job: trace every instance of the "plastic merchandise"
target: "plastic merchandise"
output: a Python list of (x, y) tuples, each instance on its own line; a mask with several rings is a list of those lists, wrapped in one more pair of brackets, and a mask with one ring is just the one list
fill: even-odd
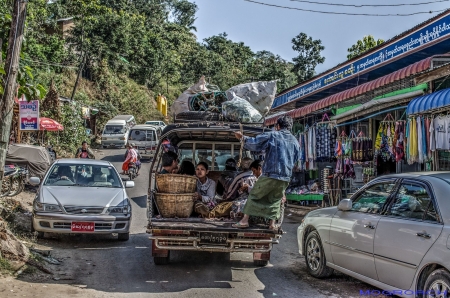
[(254, 123), (261, 122), (262, 118), (261, 114), (253, 107), (250, 103), (243, 99), (235, 96), (232, 100), (224, 102), (222, 105), (222, 113), (224, 117), (230, 121), (242, 123)]

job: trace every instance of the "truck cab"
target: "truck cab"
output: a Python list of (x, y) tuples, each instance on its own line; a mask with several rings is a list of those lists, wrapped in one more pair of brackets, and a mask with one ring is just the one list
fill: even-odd
[[(239, 219), (215, 218), (207, 219), (192, 215), (188, 218), (163, 218), (159, 212), (155, 197), (157, 190), (156, 175), (161, 169), (161, 157), (169, 140), (171, 148), (176, 148), (180, 163), (184, 160), (188, 160), (195, 164), (201, 161), (207, 162), (210, 168), (208, 177), (217, 181), (225, 167), (225, 161), (230, 158), (237, 160), (246, 157), (259, 158), (246, 150), (242, 150), (240, 142), (234, 137), (234, 131), (241, 131), (247, 136), (254, 136), (265, 131), (261, 127), (228, 123), (186, 123), (168, 125), (163, 131), (152, 164), (148, 192), (148, 222), (147, 231), (152, 241), (152, 254), (155, 264), (165, 264), (169, 262), (170, 251), (183, 250), (213, 252), (248, 252), (253, 254), (253, 260), (256, 265), (263, 266), (267, 265), (273, 244), (277, 244), (282, 234), (281, 228), (275, 231), (268, 228), (268, 223), (256, 220), (250, 222), (250, 227), (245, 229), (238, 229), (231, 226)], [(283, 216), (277, 222), (281, 224)], [(284, 207), (280, 206), (282, 213)]]

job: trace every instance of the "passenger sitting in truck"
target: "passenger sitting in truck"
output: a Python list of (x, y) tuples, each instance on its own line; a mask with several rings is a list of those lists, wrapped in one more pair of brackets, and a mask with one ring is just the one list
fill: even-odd
[(233, 200), (237, 198), (242, 192), (239, 190), (245, 185), (249, 186), (253, 186), (256, 181), (256, 178), (250, 168), (253, 161), (250, 157), (244, 157), (241, 162), (241, 172), (236, 176), (234, 178), (231, 183), (227, 186), (222, 198), (224, 200)]
[(179, 168), (178, 174), (185, 175), (194, 176), (195, 174), (195, 167), (193, 163), (187, 160), (183, 160)]
[(221, 174), (220, 178), (218, 179), (217, 188), (217, 194), (220, 196), (224, 196), (233, 180), (239, 173), (237, 169), (236, 161), (232, 158), (230, 158), (226, 160), (225, 169)]
[(248, 195), (252, 189), (257, 180), (262, 174), (262, 160), (255, 160), (250, 164), (250, 169), (253, 175), (253, 183), (248, 183), (244, 181), (238, 191), (239, 195), (233, 202), (232, 209), (230, 213), (230, 218), (242, 217), (242, 212), (246, 202), (248, 198)]
[(171, 151), (169, 151), (162, 154), (162, 168), (163, 168), (160, 173), (161, 174), (168, 174), (177, 173), (178, 171), (178, 157), (176, 153)]
[(197, 192), (193, 196), (195, 203), (194, 208), (195, 212), (203, 216), (204, 217), (208, 217), (209, 212), (216, 206), (215, 196), (216, 188), (216, 184), (214, 180), (208, 178), (207, 175), (209, 173), (209, 169), (208, 165), (204, 162), (200, 162), (196, 167), (196, 175), (198, 179), (197, 184)]

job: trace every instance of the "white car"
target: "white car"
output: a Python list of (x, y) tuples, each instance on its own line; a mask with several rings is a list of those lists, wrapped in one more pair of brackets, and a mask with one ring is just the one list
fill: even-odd
[[(38, 231), (38, 237), (43, 237), (45, 232), (70, 234), (71, 233), (94, 234), (106, 234), (117, 233), (119, 240), (124, 241), (128, 240), (131, 221), (131, 204), (125, 188), (135, 187), (133, 181), (122, 182), (121, 178), (112, 164), (105, 161), (89, 159), (60, 159), (53, 164), (45, 176), (33, 203), (32, 222), (32, 231)], [(36, 185), (41, 183), (39, 178), (32, 177), (29, 182)]]
[(370, 182), (349, 199), (342, 199), (338, 206), (315, 210), (309, 213), (303, 220), (297, 231), (299, 254), (304, 255), (309, 274), (319, 278), (330, 276), (334, 269), (370, 284), (380, 289), (362, 290), (362, 295), (395, 295), (403, 297), (450, 297), (450, 172), (423, 172), (417, 173), (382, 176)]

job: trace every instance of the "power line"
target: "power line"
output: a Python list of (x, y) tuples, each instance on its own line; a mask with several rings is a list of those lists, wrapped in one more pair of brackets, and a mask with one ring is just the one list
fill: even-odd
[(426, 2), (417, 3), (385, 4), (363, 4), (359, 5), (355, 4), (346, 4), (332, 3), (320, 2), (304, 0), (288, 0), (292, 2), (297, 2), (313, 4), (322, 5), (336, 6), (347, 7), (353, 7), (357, 8), (366, 7), (387, 7), (408, 6), (414, 6), (432, 4), (436, 3), (449, 2), (450, 0), (438, 0)]
[(298, 8), (294, 7), (290, 7), (273, 4), (270, 4), (256, 1), (252, 0), (244, 0), (244, 1), (267, 6), (279, 8), (309, 12), (325, 14), (345, 15), (360, 16), (378, 16), (382, 17), (391, 16), (409, 16), (423, 14), (428, 14), (442, 12), (446, 10), (446, 9), (439, 10), (435, 11), (418, 12), (403, 14), (380, 14), (358, 13), (350, 13), (340, 12), (322, 11), (306, 9)]

